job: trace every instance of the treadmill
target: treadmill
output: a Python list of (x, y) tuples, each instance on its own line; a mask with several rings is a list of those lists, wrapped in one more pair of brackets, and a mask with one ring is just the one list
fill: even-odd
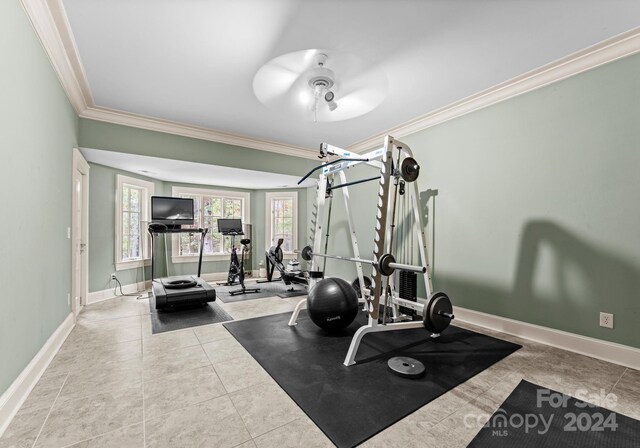
[[(200, 277), (204, 242), (208, 229), (183, 228), (179, 225), (169, 225), (155, 222), (148, 225), (148, 231), (151, 236), (151, 274), (153, 299), (157, 310), (180, 306), (203, 304), (216, 300), (215, 289)], [(159, 234), (192, 233), (200, 233), (201, 237), (197, 275), (175, 276), (155, 279), (155, 265), (154, 260), (155, 256), (154, 243), (155, 239)], [(164, 200), (173, 198), (158, 198)], [(152, 204), (155, 197), (152, 197)]]

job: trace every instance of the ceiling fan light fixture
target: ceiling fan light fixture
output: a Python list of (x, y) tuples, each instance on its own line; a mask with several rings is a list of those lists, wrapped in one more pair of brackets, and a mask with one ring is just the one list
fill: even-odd
[(328, 105), (330, 111), (334, 111), (338, 106), (338, 104), (334, 101), (335, 97), (335, 95), (331, 90), (327, 90), (324, 96), (324, 98)]
[(284, 54), (267, 62), (255, 75), (253, 85), (257, 99), (271, 109), (304, 121), (325, 122), (341, 121), (364, 115), (379, 106), (388, 95), (388, 84), (386, 76), (379, 66), (355, 54), (327, 49), (309, 49)]

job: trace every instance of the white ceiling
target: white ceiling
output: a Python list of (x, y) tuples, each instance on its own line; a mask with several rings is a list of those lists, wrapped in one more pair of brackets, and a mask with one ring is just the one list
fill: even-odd
[(248, 189), (276, 189), (290, 187), (307, 187), (314, 186), (316, 181), (312, 179), (308, 179), (299, 185), (297, 183), (300, 177), (294, 176), (242, 169), (185, 161), (175, 160), (87, 148), (81, 148), (81, 152), (87, 161), (156, 179), (170, 182), (241, 188)]
[[(344, 147), (492, 86), (640, 25), (640, 0), (356, 0), (348, 1), (330, 0), (63, 0), (95, 103), (100, 106), (262, 139), (313, 148), (323, 141)], [(366, 115), (341, 122), (312, 123), (270, 110), (256, 99), (252, 87), (253, 77), (261, 66), (280, 54), (312, 48), (336, 49), (367, 59), (388, 77), (388, 95), (382, 105)]]

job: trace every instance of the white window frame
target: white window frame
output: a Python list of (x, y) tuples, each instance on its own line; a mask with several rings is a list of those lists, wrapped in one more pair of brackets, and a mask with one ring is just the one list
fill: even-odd
[[(180, 194), (208, 196), (218, 196), (231, 199), (242, 199), (242, 224), (251, 225), (250, 210), (250, 193), (238, 191), (195, 188), (190, 187), (172, 186), (172, 197), (179, 197)], [(179, 255), (179, 235), (175, 233), (172, 237), (171, 248), (172, 246), (171, 259), (172, 263), (187, 263), (198, 262), (199, 257), (196, 255)], [(209, 261), (214, 261), (229, 260), (229, 253), (209, 255), (203, 254), (202, 262)]]
[(150, 219), (150, 199), (154, 194), (154, 183), (131, 177), (118, 174), (116, 180), (117, 186), (116, 190), (115, 243), (115, 270), (118, 271), (143, 267), (150, 265), (151, 257), (150, 237), (144, 225), (140, 228), (142, 259), (122, 261), (122, 202), (123, 186), (126, 185), (143, 190), (143, 197), (140, 202), (141, 207), (140, 214), (140, 224), (149, 223)]
[(294, 258), (297, 256), (298, 246), (298, 191), (280, 191), (278, 192), (266, 192), (265, 197), (265, 250), (267, 250), (276, 243), (273, 240), (273, 220), (272, 199), (293, 199), (293, 250), (289, 251), (284, 251), (285, 258)]

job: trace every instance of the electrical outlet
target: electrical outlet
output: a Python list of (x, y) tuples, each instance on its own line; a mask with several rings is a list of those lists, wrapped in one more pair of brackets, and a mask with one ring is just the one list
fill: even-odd
[(601, 327), (609, 328), (613, 328), (614, 326), (614, 315), (609, 313), (600, 312), (600, 321), (599, 323)]
[(116, 275), (117, 274), (113, 273), (111, 275), (111, 280), (116, 280)]
[(70, 293), (68, 293), (67, 296), (67, 300), (69, 307), (70, 305), (71, 300), (70, 297)]

